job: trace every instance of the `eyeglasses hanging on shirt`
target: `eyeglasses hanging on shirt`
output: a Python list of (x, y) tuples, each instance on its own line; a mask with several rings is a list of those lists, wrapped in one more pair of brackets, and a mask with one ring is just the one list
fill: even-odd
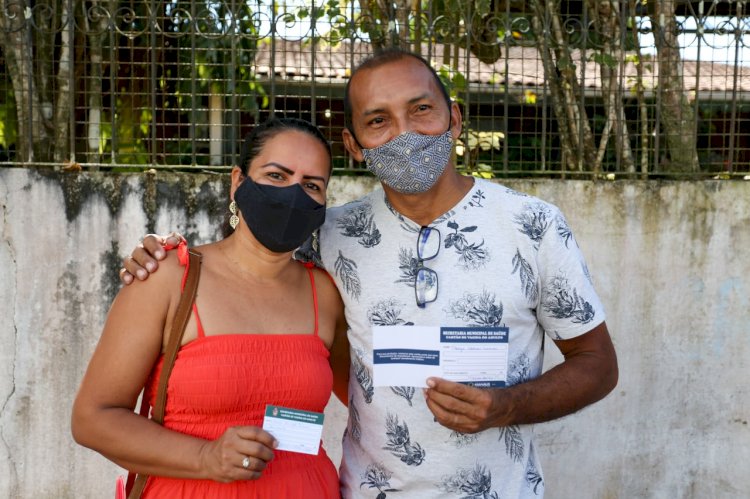
[(423, 226), (419, 231), (417, 243), (417, 266), (415, 276), (415, 292), (417, 307), (424, 308), (426, 304), (436, 300), (438, 293), (438, 277), (436, 272), (424, 265), (425, 261), (435, 258), (438, 254), (440, 249), (441, 239), (439, 230), (433, 227)]

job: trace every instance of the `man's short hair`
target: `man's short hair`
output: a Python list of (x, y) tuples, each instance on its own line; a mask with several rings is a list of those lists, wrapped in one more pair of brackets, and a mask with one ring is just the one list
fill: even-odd
[(386, 64), (407, 58), (411, 58), (419, 62), (427, 68), (433, 77), (436, 84), (444, 98), (449, 110), (451, 106), (451, 100), (447, 89), (435, 70), (426, 59), (415, 53), (399, 48), (388, 48), (371, 55), (366, 58), (353, 70), (352, 74), (345, 87), (344, 104), (345, 127), (354, 135), (352, 120), (352, 112), (350, 96), (350, 85), (356, 74), (361, 70), (374, 69)]

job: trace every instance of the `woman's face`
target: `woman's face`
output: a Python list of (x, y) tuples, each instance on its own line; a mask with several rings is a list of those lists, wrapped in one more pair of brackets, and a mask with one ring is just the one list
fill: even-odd
[(266, 141), (261, 151), (251, 162), (248, 173), (254, 182), (281, 187), (289, 186), (298, 183), (310, 197), (321, 204), (326, 204), (326, 189), (330, 174), (330, 159), (327, 150), (319, 140), (305, 132), (294, 130), (286, 130), (275, 135)]

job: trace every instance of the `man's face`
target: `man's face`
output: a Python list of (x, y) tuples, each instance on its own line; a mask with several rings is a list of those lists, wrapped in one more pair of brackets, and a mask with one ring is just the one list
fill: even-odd
[[(361, 70), (355, 74), (350, 85), (350, 99), (352, 111), (352, 127), (361, 148), (369, 149), (382, 145), (403, 133), (411, 131), (426, 135), (438, 135), (444, 133), (452, 125), (454, 139), (460, 132), (460, 113), (457, 106), (453, 105), (453, 117), (430, 71), (418, 61), (409, 56), (398, 60), (384, 64), (372, 69)], [(357, 161), (363, 161), (361, 150), (349, 132), (344, 131), (344, 141), (348, 150)]]

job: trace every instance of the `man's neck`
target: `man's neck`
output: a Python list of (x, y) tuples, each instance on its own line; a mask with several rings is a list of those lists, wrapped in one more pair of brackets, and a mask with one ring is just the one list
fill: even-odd
[(395, 210), (408, 218), (421, 225), (428, 225), (455, 206), (472, 188), (474, 181), (472, 177), (458, 174), (455, 169), (449, 166), (432, 189), (424, 193), (416, 194), (403, 194), (383, 185), (388, 201)]

